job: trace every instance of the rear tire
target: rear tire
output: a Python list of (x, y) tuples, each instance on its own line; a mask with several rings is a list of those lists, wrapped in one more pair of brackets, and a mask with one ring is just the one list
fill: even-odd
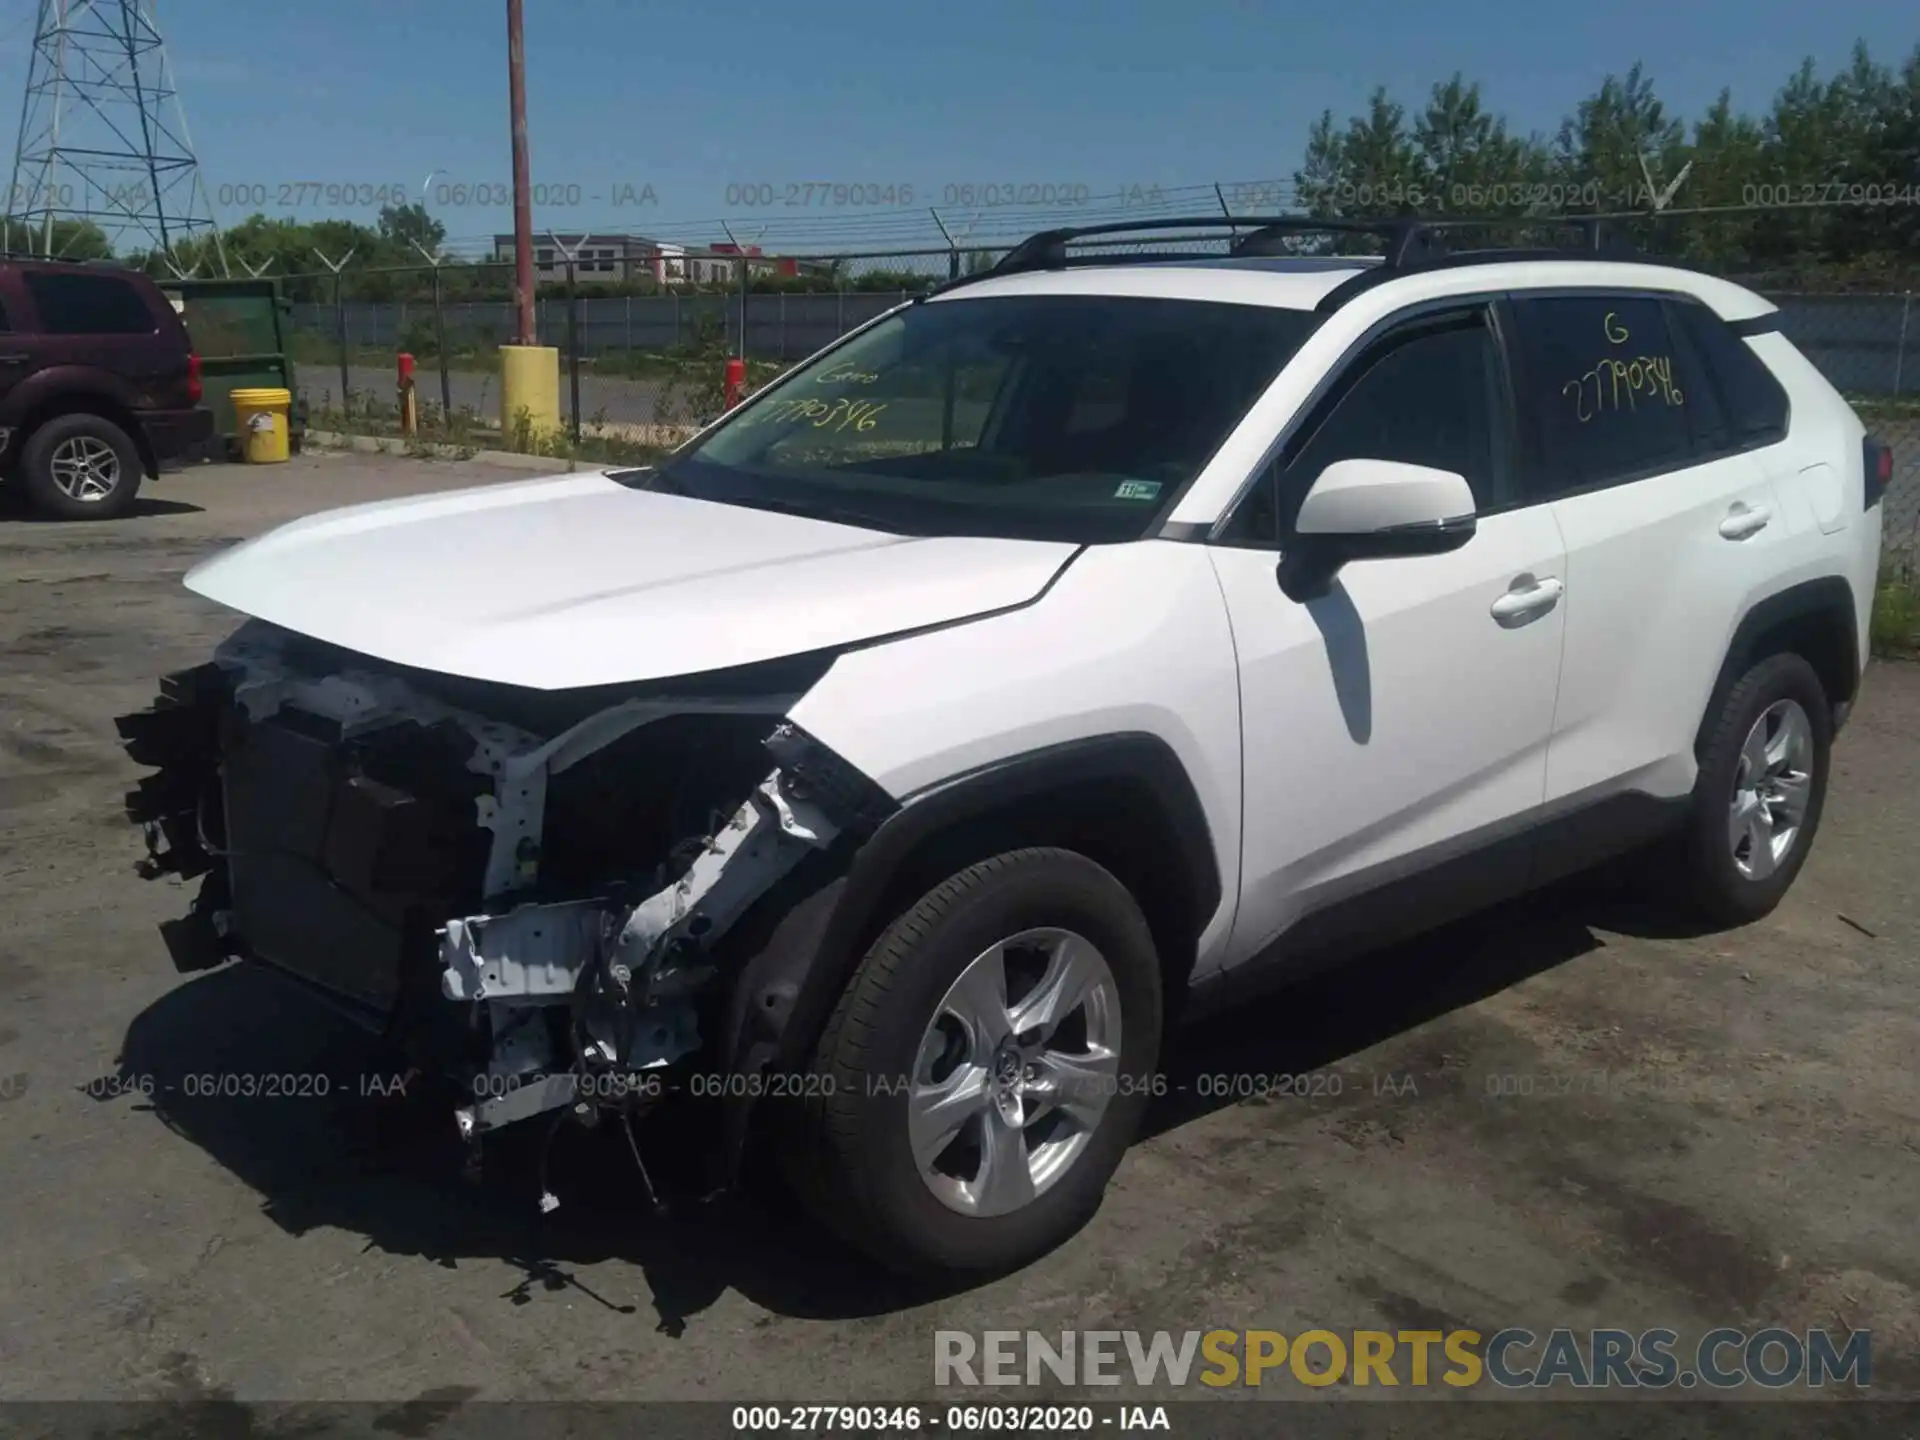
[(32, 508), (43, 515), (66, 520), (106, 519), (124, 515), (134, 503), (143, 474), (143, 464), (137, 447), (127, 433), (112, 421), (95, 414), (78, 412), (57, 416), (40, 426), (28, 440), (21, 455), (21, 484)]
[[(1150, 930), (1133, 897), (1109, 872), (1084, 856), (1056, 848), (1006, 853), (963, 870), (925, 895), (884, 933), (862, 961), (817, 1044), (800, 1127), (786, 1153), (793, 1186), (823, 1223), (891, 1269), (912, 1276), (997, 1273), (1022, 1265), (1061, 1244), (1092, 1214), (1133, 1136), (1152, 1090), (1161, 1039), (1162, 1002), (1159, 963)], [(1003, 1024), (971, 1021), (997, 1012)]]
[(1772, 911), (1795, 880), (1813, 844), (1823, 809), (1832, 735), (1831, 706), (1817, 673), (1801, 655), (1786, 653), (1766, 657), (1740, 678), (1721, 703), (1702, 750), (1690, 817), (1681, 848), (1685, 903), (1703, 918), (1727, 927), (1749, 923)]

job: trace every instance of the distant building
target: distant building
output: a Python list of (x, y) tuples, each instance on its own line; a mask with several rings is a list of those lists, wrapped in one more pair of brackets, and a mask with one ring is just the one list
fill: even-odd
[[(611, 281), (627, 278), (634, 260), (645, 255), (654, 242), (638, 236), (602, 234), (543, 234), (534, 236), (534, 260), (536, 283), (562, 282), (566, 277), (567, 251), (574, 252), (577, 276), (583, 281)], [(494, 236), (494, 259), (510, 263), (515, 259), (514, 237), (509, 234)]]
[[(692, 247), (666, 242), (649, 242), (651, 249), (646, 262), (655, 280), (661, 284), (726, 284), (738, 279), (736, 252), (732, 247)], [(749, 250), (748, 255), (758, 255), (758, 250)]]
[[(708, 285), (732, 283), (738, 279), (739, 256), (745, 256), (752, 274), (796, 275), (825, 268), (817, 263), (792, 257), (768, 256), (758, 246), (738, 247), (727, 242), (706, 247), (684, 245), (636, 235), (596, 234), (535, 235), (534, 248), (536, 284), (565, 281), (568, 250), (575, 253), (576, 275), (582, 283), (618, 281), (649, 277), (662, 286), (681, 284)], [(494, 260), (511, 264), (516, 255), (513, 235), (495, 235), (493, 251)]]

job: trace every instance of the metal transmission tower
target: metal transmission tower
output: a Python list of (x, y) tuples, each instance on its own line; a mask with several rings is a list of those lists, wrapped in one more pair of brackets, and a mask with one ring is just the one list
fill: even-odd
[(169, 256), (181, 241), (210, 237), (218, 269), (226, 271), (219, 233), (194, 154), (154, 11), (154, 0), (40, 0), (9, 191), (6, 198), (6, 247), (57, 255), (61, 248), (55, 226), (61, 222), (90, 222), (103, 232), (117, 253), (143, 245)]

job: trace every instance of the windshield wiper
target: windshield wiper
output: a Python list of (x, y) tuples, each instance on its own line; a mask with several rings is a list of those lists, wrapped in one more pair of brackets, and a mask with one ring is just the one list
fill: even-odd
[(717, 504), (726, 504), (836, 523), (895, 534), (905, 533), (897, 526), (872, 515), (847, 508), (764, 496), (722, 496), (698, 494), (664, 468), (609, 472), (608, 478), (634, 489), (698, 499)]
[(686, 496), (691, 494), (680, 481), (670, 475), (664, 467), (639, 467), (631, 469), (608, 472), (608, 478), (629, 488)]
[(897, 527), (874, 516), (842, 507), (814, 504), (771, 497), (754, 496), (750, 497), (728, 497), (716, 502), (870, 529), (882, 530), (891, 533), (903, 533)]

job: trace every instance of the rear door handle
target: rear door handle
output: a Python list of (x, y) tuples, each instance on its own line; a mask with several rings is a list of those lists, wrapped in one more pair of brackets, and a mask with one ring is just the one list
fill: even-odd
[(1772, 519), (1772, 508), (1765, 506), (1749, 507), (1742, 503), (1737, 504), (1718, 525), (1719, 535), (1730, 540), (1743, 540), (1763, 529)]
[(1551, 578), (1536, 580), (1532, 575), (1523, 575), (1516, 578), (1507, 592), (1494, 601), (1490, 607), (1490, 614), (1505, 627), (1517, 626), (1547, 612), (1556, 604), (1564, 589), (1561, 580)]

